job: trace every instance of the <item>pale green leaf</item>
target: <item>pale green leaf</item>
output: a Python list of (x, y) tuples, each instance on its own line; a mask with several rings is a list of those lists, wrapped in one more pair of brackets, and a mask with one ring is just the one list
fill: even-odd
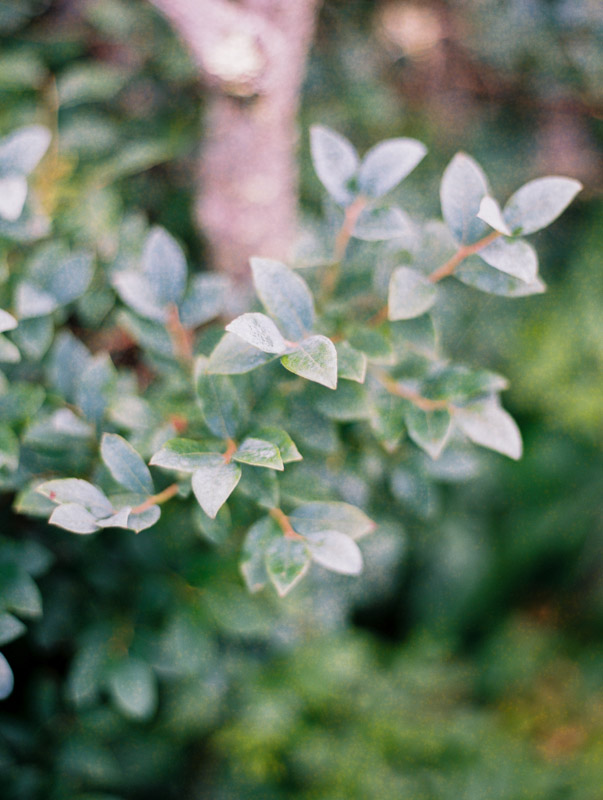
[(407, 267), (401, 266), (394, 271), (390, 279), (388, 299), (388, 317), (390, 321), (405, 320), (421, 316), (432, 307), (436, 300), (438, 288), (420, 273)]
[(19, 363), (21, 359), (21, 355), (16, 345), (0, 333), (0, 363), (10, 364)]
[(493, 398), (483, 401), (455, 409), (454, 414), (454, 420), (459, 429), (472, 441), (477, 444), (504, 454), (516, 460), (522, 457), (522, 443), (520, 431), (512, 417)]
[(10, 222), (13, 222), (19, 219), (23, 211), (28, 190), (28, 186), (26, 178), (21, 175), (10, 175), (5, 177), (0, 177), (0, 217)]
[(414, 227), (409, 217), (401, 209), (394, 207), (388, 208), (368, 208), (362, 211), (353, 230), (353, 237), (366, 241), (382, 241), (410, 236), (414, 232)]
[(0, 700), (3, 700), (11, 694), (14, 686), (14, 677), (11, 668), (3, 654), (0, 652)]
[(237, 464), (225, 463), (224, 458), (218, 454), (207, 454), (202, 465), (197, 468), (192, 477), (192, 489), (202, 509), (209, 517), (214, 518), (221, 507), (228, 498), (239, 482), (241, 475), (241, 469)]
[(186, 287), (187, 271), (186, 259), (181, 248), (174, 238), (162, 227), (153, 227), (145, 242), (142, 257), (142, 270), (157, 304), (161, 307), (171, 304), (178, 304), (182, 298)]
[(75, 503), (81, 505), (96, 518), (105, 517), (113, 513), (113, 509), (109, 500), (101, 490), (85, 480), (73, 478), (49, 480), (36, 487), (38, 492), (57, 504)]
[(335, 501), (331, 502), (312, 502), (299, 505), (289, 516), (289, 521), (296, 532), (305, 535), (327, 530), (334, 530), (345, 534), (353, 539), (357, 539), (374, 531), (375, 523), (360, 509), (348, 503)]
[(23, 635), (26, 631), (26, 626), (18, 619), (10, 613), (0, 613), (0, 646), (8, 643)]
[(332, 389), (337, 389), (337, 353), (334, 345), (326, 336), (316, 335), (308, 338), (301, 342), (294, 351), (282, 357), (281, 362), (285, 368), (296, 374)]
[(396, 138), (383, 141), (371, 148), (364, 156), (358, 173), (358, 186), (360, 193), (369, 197), (376, 198), (383, 196), (397, 185), (420, 163), (427, 151), (426, 147), (419, 141), (408, 138)]
[(18, 323), (16, 319), (9, 313), (1, 309), (0, 310), (0, 333), (10, 330), (16, 329)]
[(529, 181), (510, 197), (504, 209), (504, 220), (514, 233), (531, 234), (547, 226), (557, 218), (567, 207), (582, 188), (582, 184), (574, 179), (556, 176), (551, 176)]
[(266, 569), (269, 577), (278, 592), (279, 596), (283, 597), (291, 591), (305, 575), (311, 563), (310, 557), (306, 543), (296, 539), (291, 539), (281, 536), (270, 541), (266, 547), (265, 558)]
[(117, 663), (111, 671), (108, 678), (108, 688), (112, 699), (117, 708), (125, 715), (135, 719), (146, 720), (153, 716), (156, 710), (158, 700), (156, 679), (154, 673), (148, 663), (131, 656)]
[(17, 130), (0, 140), (0, 174), (4, 175), (13, 174), (19, 174), (26, 175), (33, 171), (45, 153), (51, 141), (51, 135), (48, 129), (39, 125), (30, 125)]
[(361, 573), (363, 565), (362, 555), (358, 546), (354, 540), (345, 534), (335, 530), (324, 530), (306, 535), (307, 546), (313, 561), (333, 572), (349, 575), (357, 575)]
[(484, 237), (489, 231), (488, 227), (478, 216), (482, 200), (489, 192), (487, 180), (480, 166), (470, 157), (463, 153), (457, 153), (447, 167), (443, 175), (440, 188), (440, 195), (443, 217), (456, 240), (462, 244), (469, 244), (477, 241)]
[(101, 442), (101, 457), (114, 479), (121, 485), (130, 491), (150, 496), (154, 491), (153, 481), (147, 466), (136, 450), (122, 437), (116, 434), (104, 433)]
[(226, 330), (238, 336), (250, 345), (266, 353), (277, 354), (283, 353), (287, 349), (287, 345), (282, 335), (272, 320), (262, 313), (246, 313), (234, 319), (234, 320), (226, 326)]
[(272, 360), (275, 356), (261, 351), (244, 341), (237, 334), (226, 333), (220, 340), (210, 355), (207, 367), (207, 373), (224, 375), (233, 374), (242, 374), (250, 371)]
[(67, 503), (57, 507), (50, 516), (49, 523), (78, 534), (86, 534), (93, 533), (99, 530), (95, 517), (83, 506), (76, 503)]
[(283, 471), (284, 467), (279, 448), (271, 442), (249, 437), (244, 440), (232, 457), (235, 461), (259, 467), (264, 467)]
[(153, 455), (150, 461), (150, 465), (185, 472), (193, 472), (198, 468), (204, 465), (207, 460), (208, 451), (201, 448), (201, 443), (193, 440), (181, 438), (176, 438), (166, 442), (161, 449)]
[(482, 198), (477, 216), (497, 231), (507, 236), (512, 236), (513, 232), (505, 222), (501, 208), (497, 201), (492, 197), (488, 195)]
[(354, 381), (363, 384), (366, 376), (367, 360), (365, 353), (355, 349), (346, 341), (335, 343), (337, 353), (338, 377)]
[(356, 150), (346, 138), (325, 126), (313, 125), (310, 130), (311, 155), (315, 171), (321, 182), (336, 202), (344, 206), (350, 204), (354, 199), (356, 193), (352, 187), (352, 182), (356, 175), (359, 165), (359, 160)]
[(263, 589), (269, 580), (265, 560), (265, 552), (269, 543), (274, 540), (282, 538), (282, 531), (276, 522), (268, 515), (259, 520), (248, 530), (243, 544), (240, 568), (248, 588), (253, 593)]
[(240, 427), (244, 424), (247, 412), (243, 399), (231, 379), (227, 376), (212, 374), (208, 373), (208, 359), (200, 355), (195, 362), (195, 383), (198, 400), (201, 406), (205, 422), (212, 433), (216, 436), (223, 439), (235, 437)]
[(314, 322), (314, 304), (312, 295), (306, 283), (300, 276), (283, 264), (272, 259), (253, 257), (250, 261), (254, 284), (257, 294), (269, 315), (275, 319), (284, 335), (289, 341), (299, 341), (312, 330)]
[(258, 429), (254, 429), (253, 434), (255, 438), (271, 442), (279, 449), (283, 464), (302, 460), (302, 456), (294, 442), (286, 431), (275, 427), (263, 427)]
[(479, 255), (487, 264), (528, 284), (532, 283), (537, 279), (538, 265), (538, 259), (535, 251), (528, 243), (521, 239), (512, 240), (500, 238), (479, 251)]
[(410, 438), (433, 459), (439, 458), (450, 437), (452, 426), (451, 414), (446, 409), (429, 411), (425, 411), (412, 405), (405, 413), (405, 421)]
[(527, 283), (489, 266), (480, 259), (476, 257), (467, 260), (456, 268), (454, 277), (465, 284), (481, 291), (496, 295), (510, 297), (520, 297), (543, 293), (547, 288), (538, 276), (534, 281)]

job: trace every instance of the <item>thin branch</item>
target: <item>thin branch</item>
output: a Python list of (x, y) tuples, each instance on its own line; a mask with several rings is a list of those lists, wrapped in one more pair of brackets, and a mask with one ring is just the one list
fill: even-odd
[(162, 491), (146, 499), (143, 503), (138, 506), (133, 508), (131, 513), (141, 513), (147, 510), (154, 505), (161, 505), (173, 497), (178, 493), (179, 487), (177, 483), (174, 483)]
[(269, 512), (273, 519), (278, 523), (282, 530), (285, 538), (303, 540), (304, 537), (297, 533), (292, 527), (289, 519), (280, 508), (272, 508)]
[(371, 373), (382, 385), (389, 393), (407, 400), (420, 409), (424, 411), (450, 410), (450, 404), (444, 400), (434, 400), (424, 397), (415, 391), (400, 383), (395, 380), (382, 370), (376, 368), (372, 368)]
[(502, 235), (497, 231), (493, 231), (482, 239), (471, 245), (462, 245), (457, 251), (448, 261), (428, 276), (428, 280), (433, 283), (437, 283), (444, 278), (452, 275), (457, 266), (466, 258), (477, 253)]

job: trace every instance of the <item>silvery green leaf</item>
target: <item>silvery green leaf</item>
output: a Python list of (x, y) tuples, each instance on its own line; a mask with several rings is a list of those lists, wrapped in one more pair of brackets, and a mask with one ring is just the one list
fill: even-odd
[(325, 530), (335, 530), (345, 534), (353, 539), (357, 539), (375, 530), (375, 523), (360, 509), (350, 504), (338, 501), (328, 502), (307, 502), (297, 507), (289, 516), (289, 521), (296, 532), (305, 536)]
[(538, 265), (538, 259), (535, 251), (527, 242), (521, 239), (507, 239), (499, 238), (479, 251), (479, 255), (487, 264), (528, 284), (532, 283), (537, 279)]
[(114, 512), (110, 501), (100, 489), (84, 480), (73, 478), (66, 478), (47, 481), (38, 486), (37, 491), (57, 504), (75, 503), (82, 506), (96, 518), (106, 517)]
[(72, 302), (83, 294), (88, 287), (92, 279), (94, 268), (92, 253), (83, 251), (70, 254), (65, 258), (58, 261), (50, 260), (43, 274), (36, 275), (35, 279), (42, 288), (53, 296), (61, 306)]
[(39, 588), (24, 566), (4, 559), (0, 566), (0, 608), (11, 612), (22, 618), (39, 618), (42, 614), (42, 598)]
[(21, 359), (21, 355), (16, 345), (0, 333), (0, 363), (18, 363)]
[(388, 299), (388, 317), (389, 321), (405, 320), (421, 316), (432, 307), (436, 300), (438, 288), (420, 273), (407, 267), (401, 266), (394, 271), (390, 279)]
[(296, 349), (281, 358), (281, 362), (285, 368), (296, 374), (332, 389), (337, 389), (337, 352), (331, 340), (321, 335), (315, 335), (306, 339), (298, 345)]
[(163, 228), (159, 226), (152, 228), (145, 242), (142, 257), (142, 271), (159, 306), (164, 307), (169, 304), (178, 304), (184, 295), (186, 285), (187, 273), (186, 259), (181, 248), (174, 238)]
[(123, 302), (138, 314), (148, 319), (162, 323), (166, 321), (167, 314), (166, 310), (159, 302), (146, 277), (140, 273), (132, 270), (124, 270), (113, 275), (112, 283)]
[(360, 193), (369, 197), (376, 198), (383, 196), (404, 179), (420, 162), (427, 152), (427, 148), (419, 141), (408, 138), (396, 138), (383, 141), (371, 148), (364, 156), (358, 174), (358, 186)]
[(14, 687), (14, 678), (13, 673), (8, 662), (2, 653), (0, 653), (0, 700), (3, 700), (11, 694)]
[(15, 329), (17, 326), (17, 321), (11, 314), (4, 310), (0, 309), (0, 333), (3, 332)]
[(223, 439), (235, 437), (239, 428), (244, 424), (247, 411), (242, 397), (229, 377), (207, 373), (208, 361), (205, 357), (201, 356), (195, 361), (195, 384), (198, 398), (206, 424), (212, 433), (216, 436)]
[(191, 279), (189, 287), (179, 309), (179, 316), (183, 327), (191, 329), (197, 327), (220, 315), (224, 309), (230, 284), (226, 276), (210, 273), (196, 275)]
[(335, 530), (325, 530), (306, 535), (307, 546), (313, 561), (333, 572), (349, 575), (357, 575), (362, 572), (363, 564), (361, 551), (355, 541), (345, 534)]
[(366, 355), (362, 352), (352, 347), (347, 341), (335, 343), (337, 353), (338, 377), (357, 382), (363, 384), (366, 376), (367, 360)]
[[(0, 646), (8, 643), (23, 635), (27, 630), (25, 625), (17, 618), (11, 614), (7, 613), (0, 613)], [(2, 699), (1, 694), (0, 690), (0, 699)]]
[(368, 208), (363, 210), (356, 223), (353, 233), (353, 237), (366, 241), (381, 241), (411, 236), (414, 232), (414, 227), (409, 217), (401, 209), (394, 207), (387, 208)]
[(250, 345), (234, 333), (226, 333), (220, 340), (210, 355), (207, 370), (209, 374), (242, 374), (250, 371), (266, 363), (274, 358), (271, 354), (265, 353)]
[(101, 352), (89, 358), (77, 382), (75, 397), (76, 404), (82, 411), (85, 418), (96, 424), (100, 424), (109, 401), (109, 395), (117, 379), (117, 374), (110, 356), (105, 352)]
[(528, 182), (513, 194), (506, 204), (503, 212), (505, 221), (513, 233), (531, 234), (547, 226), (557, 218), (566, 208), (583, 187), (579, 181), (570, 178), (554, 176), (549, 176)]
[(429, 411), (425, 411), (412, 405), (405, 413), (405, 421), (410, 438), (433, 459), (438, 459), (449, 439), (452, 428), (452, 421), (450, 413), (445, 409)]
[(15, 305), (18, 318), (23, 319), (48, 315), (58, 308), (59, 304), (53, 295), (27, 282), (20, 282), (17, 287)]
[(50, 143), (51, 135), (48, 129), (39, 125), (30, 125), (17, 130), (0, 140), (0, 175), (18, 174), (26, 175), (33, 171), (45, 153)]
[(273, 443), (279, 450), (283, 464), (302, 460), (302, 456), (288, 433), (284, 430), (274, 427), (262, 427), (253, 431), (253, 436), (258, 439), (264, 440)]
[(150, 461), (150, 465), (185, 472), (193, 472), (198, 468), (204, 465), (207, 460), (208, 451), (201, 448), (201, 443), (193, 440), (181, 438), (175, 438), (166, 442), (161, 449), (153, 455)]
[(10, 175), (5, 177), (0, 177), (0, 217), (11, 222), (16, 221), (22, 214), (28, 190), (27, 180), (21, 175)]
[(97, 520), (97, 524), (103, 528), (117, 527), (132, 530), (137, 533), (153, 526), (159, 520), (161, 513), (159, 505), (153, 505), (143, 511), (139, 512), (134, 512), (131, 506), (127, 506), (121, 509), (116, 513), (106, 518)]
[(280, 262), (264, 258), (252, 257), (250, 261), (255, 289), (268, 314), (274, 318), (287, 339), (291, 341), (298, 341), (311, 331), (314, 323), (314, 305), (312, 295), (305, 281), (296, 273)]
[(84, 344), (67, 330), (60, 332), (55, 339), (50, 355), (50, 364), (49, 371), (52, 384), (69, 402), (74, 402), (78, 382), (91, 355)]
[(192, 477), (192, 489), (202, 509), (209, 517), (214, 518), (221, 507), (228, 498), (239, 482), (241, 475), (241, 469), (237, 464), (226, 463), (220, 454), (207, 454), (202, 465), (197, 468)]
[(534, 281), (527, 283), (489, 266), (477, 258), (469, 258), (455, 269), (454, 277), (463, 283), (479, 290), (496, 295), (510, 297), (519, 297), (542, 293), (547, 290), (545, 285), (538, 276)]
[(484, 237), (488, 232), (488, 227), (478, 216), (482, 200), (489, 192), (487, 180), (480, 166), (470, 157), (463, 153), (457, 153), (444, 171), (440, 188), (440, 195), (443, 217), (458, 243), (463, 244), (473, 243)]
[(259, 467), (264, 467), (282, 471), (284, 468), (279, 448), (271, 442), (249, 437), (244, 440), (232, 457), (235, 461)]
[(52, 317), (48, 316), (44, 317), (38, 317), (22, 320), (12, 335), (15, 343), (17, 344), (23, 354), (32, 360), (41, 359), (47, 351), (53, 341), (54, 331), (54, 327)]
[(226, 330), (238, 336), (249, 344), (266, 353), (277, 354), (283, 353), (287, 349), (287, 345), (282, 335), (272, 320), (262, 313), (246, 313), (234, 319), (234, 320), (226, 326)]
[(139, 454), (124, 438), (116, 434), (104, 433), (101, 442), (101, 457), (116, 482), (130, 491), (150, 496), (154, 491), (153, 481), (148, 468)]
[(459, 429), (472, 441), (477, 444), (499, 452), (516, 460), (522, 457), (522, 442), (520, 432), (514, 420), (498, 403), (495, 399), (489, 399), (460, 408), (456, 408), (454, 412), (454, 420)]
[(280, 597), (284, 597), (296, 586), (306, 573), (311, 563), (310, 557), (306, 543), (296, 539), (291, 539), (281, 536), (270, 541), (266, 547), (265, 556), (266, 569), (269, 577)]
[(67, 503), (58, 506), (52, 513), (49, 519), (49, 523), (78, 534), (86, 534), (93, 533), (99, 530), (95, 517), (83, 506), (76, 503)]
[(502, 211), (497, 201), (492, 197), (488, 195), (482, 198), (477, 216), (497, 231), (507, 236), (512, 236), (513, 232), (509, 228), (504, 219)]
[(108, 681), (108, 688), (111, 698), (119, 711), (128, 717), (143, 720), (149, 719), (155, 712), (158, 700), (157, 693), (157, 685), (155, 675), (148, 663), (130, 656), (121, 661), (110, 671)]
[(265, 516), (252, 525), (247, 533), (243, 544), (240, 568), (248, 588), (250, 592), (254, 593), (264, 588), (269, 579), (265, 562), (265, 552), (268, 545), (271, 541), (282, 538), (282, 532), (275, 520), (269, 516)]
[(319, 179), (336, 202), (344, 206), (350, 204), (354, 199), (356, 193), (352, 187), (352, 183), (358, 171), (359, 163), (357, 152), (351, 143), (346, 138), (325, 126), (315, 125), (310, 130), (311, 155), (315, 171)]

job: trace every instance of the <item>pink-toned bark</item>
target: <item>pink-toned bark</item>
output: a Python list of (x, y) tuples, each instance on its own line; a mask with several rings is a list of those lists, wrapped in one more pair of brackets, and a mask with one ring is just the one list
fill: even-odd
[(205, 132), (199, 167), (197, 212), (199, 224), (210, 245), (214, 267), (245, 281), (249, 273), (248, 260), (250, 254), (285, 259), (295, 238), (297, 210), (296, 121), (300, 93), (319, 0), (150, 0), (166, 16), (191, 52), (211, 93), (205, 120)]

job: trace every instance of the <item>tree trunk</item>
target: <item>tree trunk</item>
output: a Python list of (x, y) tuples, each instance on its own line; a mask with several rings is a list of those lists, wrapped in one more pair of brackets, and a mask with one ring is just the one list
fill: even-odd
[(198, 222), (209, 243), (214, 266), (241, 281), (249, 276), (248, 259), (253, 254), (285, 260), (295, 237), (297, 212), (296, 119), (307, 54), (310, 44), (319, 0), (150, 0), (166, 16), (191, 51), (210, 90), (203, 147), (200, 159), (197, 210)]

